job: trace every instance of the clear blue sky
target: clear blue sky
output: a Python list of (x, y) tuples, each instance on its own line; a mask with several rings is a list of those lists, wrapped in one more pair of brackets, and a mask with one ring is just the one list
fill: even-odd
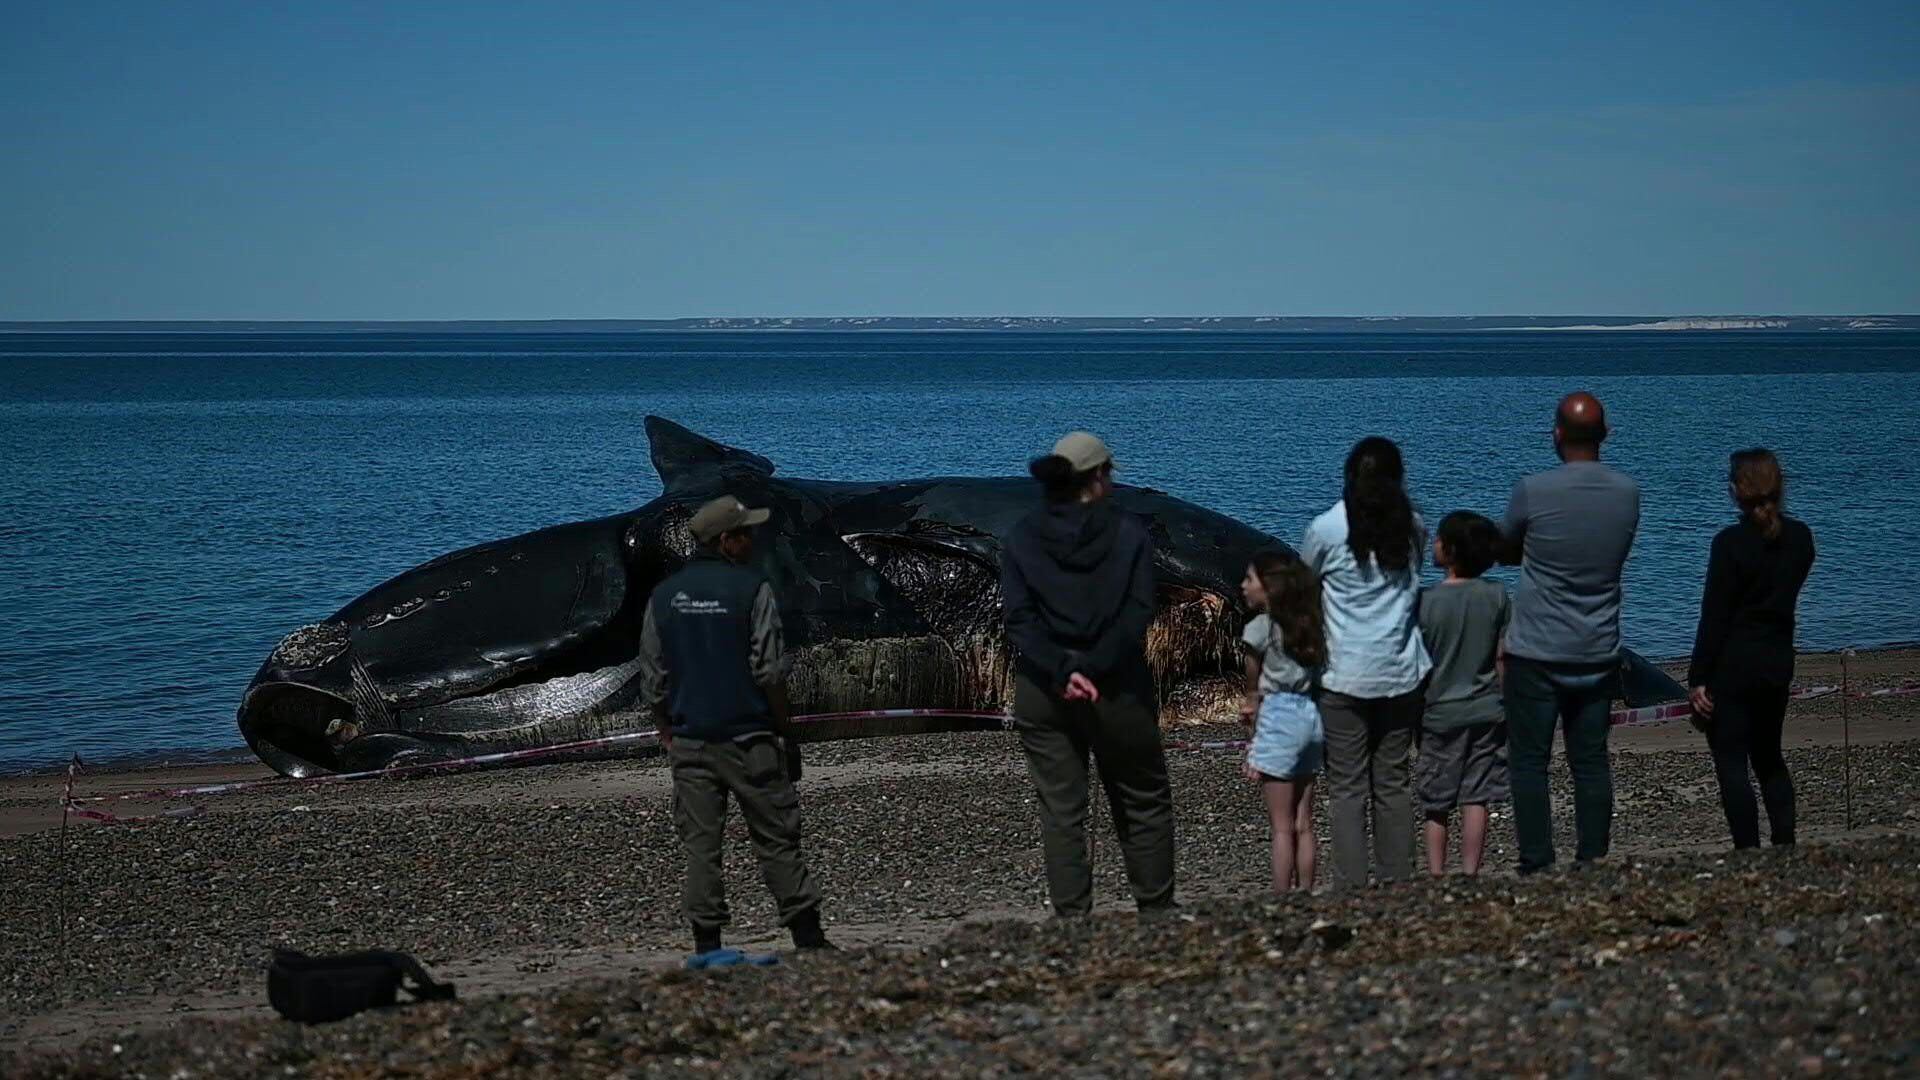
[(0, 32), (0, 319), (661, 317), (685, 315), (1066, 314), (1852, 313), (1920, 311), (1920, 3), (1890, 3), (1100, 4), (485, 4), (232, 3), (12, 3)]

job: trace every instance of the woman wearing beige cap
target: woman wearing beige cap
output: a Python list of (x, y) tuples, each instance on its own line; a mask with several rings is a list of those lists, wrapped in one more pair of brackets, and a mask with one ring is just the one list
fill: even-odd
[(1152, 541), (1142, 523), (1111, 504), (1113, 458), (1100, 438), (1074, 431), (1029, 466), (1045, 490), (1045, 503), (1021, 521), (1009, 537), (1001, 566), (1007, 635), (1016, 652), (1015, 717), (1040, 804), (1049, 891), (1056, 915), (1084, 915), (1091, 911), (1091, 883), (1085, 839), (1090, 751), (1099, 766), (1136, 903), (1143, 912), (1172, 907), (1174, 883), (1171, 797), (1158, 723), (1158, 698), (1145, 656), (1145, 635), (1155, 607)]

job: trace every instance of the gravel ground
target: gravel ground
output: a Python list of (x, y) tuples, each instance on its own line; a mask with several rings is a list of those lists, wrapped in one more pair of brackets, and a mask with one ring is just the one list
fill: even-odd
[(697, 974), (675, 972), (573, 986), (562, 992), (393, 1010), (314, 1030), (274, 1021), (187, 1024), (12, 1065), (20, 1076), (513, 1076), (686, 1074), (919, 1076), (956, 1074), (1211, 1075), (1282, 1071), (1326, 1074), (1769, 1075), (1831, 1071), (1908, 1076), (1920, 1063), (1911, 1005), (1920, 989), (1920, 840), (1905, 835), (1725, 858), (1633, 860), (1531, 880), (1487, 879), (1391, 888), (1348, 899), (1212, 901), (1148, 925), (1117, 914), (1067, 924), (1006, 922), (964, 928), (930, 948), (856, 951), (766, 969)]
[[(410, 951), (458, 983), (464, 961), (501, 956), (528, 974), (582, 967), (581, 958), (652, 954), (648, 969), (617, 989), (557, 989), (538, 1003), (510, 998), (359, 1021), (317, 1033), (247, 1022), (215, 1041), (191, 1024), (126, 1042), (142, 1069), (252, 1075), (287, 1064), (317, 1075), (374, 1075), (386, 1059), (410, 1069), (670, 1068), (695, 1056), (745, 1071), (969, 1068), (1085, 1058), (1095, 1073), (1264, 1064), (1354, 1070), (1592, 1067), (1641, 1072), (1655, 1059), (1686, 1069), (1827, 1062), (1877, 1063), (1897, 1048), (1887, 1017), (1833, 1007), (1793, 1014), (1824, 986), (1920, 994), (1914, 979), (1917, 841), (1895, 838), (1717, 865), (1725, 834), (1704, 752), (1617, 754), (1616, 862), (1655, 861), (1519, 884), (1508, 875), (1263, 908), (1266, 830), (1254, 793), (1227, 754), (1173, 753), (1181, 884), (1198, 917), (1137, 935), (1126, 917), (1036, 930), (1044, 899), (1035, 810), (1016, 746), (1006, 735), (958, 735), (813, 747), (803, 791), (809, 857), (824, 889), (830, 930), (846, 939), (896, 946), (767, 972), (700, 979), (658, 972), (661, 954), (687, 947), (677, 908), (681, 871), (663, 782), (616, 796), (592, 795), (594, 783), (662, 772), (657, 761), (603, 762), (214, 800), (201, 818), (113, 828), (76, 828), (67, 839), (65, 957), (59, 948), (60, 866), (51, 832), (0, 841), (0, 1044), (18, 1039), (32, 1017), (84, 1004), (112, 1023), (114, 1011), (219, 994), (256, 994), (270, 944), (320, 952), (379, 946)], [(1920, 741), (1854, 752), (1854, 825), (1920, 833)], [(1806, 840), (1835, 839), (1844, 827), (1840, 750), (1790, 751)], [(773, 914), (736, 819), (727, 855), (736, 940), (772, 942)], [(1091, 826), (1101, 900), (1118, 905), (1127, 894), (1104, 815)], [(1347, 949), (1326, 952), (1302, 929), (1320, 914), (1361, 932)], [(1668, 926), (1634, 915), (1645, 895), (1672, 893), (1691, 915)], [(1505, 814), (1496, 820), (1489, 866), (1513, 862)], [(1569, 794), (1555, 777), (1561, 849), (1571, 851)], [(1000, 919), (930, 948), (958, 919)], [(96, 1047), (75, 1068), (122, 1070)], [(1779, 927), (1803, 944), (1752, 949)], [(216, 1043), (231, 1057), (192, 1065), (192, 1055)]]

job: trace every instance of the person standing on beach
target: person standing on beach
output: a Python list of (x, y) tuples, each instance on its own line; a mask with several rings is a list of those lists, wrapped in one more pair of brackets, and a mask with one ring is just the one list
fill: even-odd
[(1350, 890), (1368, 882), (1367, 828), (1371, 810), (1374, 878), (1383, 883), (1410, 878), (1414, 839), (1409, 757), (1423, 707), (1422, 684), (1432, 666), (1416, 625), (1417, 575), (1425, 543), (1424, 527), (1404, 489), (1404, 467), (1399, 448), (1390, 440), (1372, 436), (1356, 444), (1345, 463), (1343, 499), (1309, 525), (1299, 555), (1321, 579), (1328, 654), (1319, 702), (1326, 743), (1326, 773), (1331, 802), (1333, 856), (1336, 884)]
[(1092, 887), (1085, 836), (1089, 752), (1099, 767), (1136, 905), (1145, 914), (1174, 907), (1172, 800), (1159, 727), (1157, 694), (1145, 654), (1145, 635), (1155, 607), (1152, 540), (1141, 522), (1112, 505), (1113, 457), (1100, 438), (1076, 431), (1058, 440), (1051, 454), (1032, 461), (1029, 472), (1044, 486), (1045, 504), (1018, 522), (1007, 542), (1001, 579), (1007, 635), (1015, 651), (1015, 723), (1037, 793), (1049, 894), (1056, 916), (1077, 916), (1091, 913)]
[(1418, 624), (1434, 665), (1426, 691), (1417, 783), (1424, 810), (1428, 872), (1436, 877), (1444, 873), (1449, 839), (1449, 820), (1455, 808), (1460, 811), (1460, 863), (1465, 875), (1478, 875), (1482, 865), (1491, 805), (1506, 801), (1509, 790), (1506, 725), (1500, 686), (1500, 650), (1512, 607), (1505, 586), (1481, 576), (1497, 562), (1502, 540), (1498, 525), (1479, 514), (1458, 510), (1441, 521), (1433, 550), (1435, 563), (1446, 570), (1446, 579), (1420, 592)]
[(1795, 793), (1780, 745), (1795, 660), (1794, 641), (1797, 599), (1816, 558), (1812, 532), (1803, 522), (1783, 516), (1784, 478), (1776, 456), (1766, 449), (1751, 449), (1731, 455), (1728, 489), (1742, 516), (1713, 539), (1700, 617), (1688, 677), (1694, 711), (1705, 726), (1715, 765), (1723, 807), (1736, 849), (1759, 846), (1758, 816), (1748, 768), (1758, 780), (1774, 846), (1793, 845), (1795, 838)]
[(820, 895), (802, 856), (798, 799), (799, 755), (787, 726), (782, 627), (772, 587), (749, 563), (753, 553), (753, 528), (770, 519), (767, 509), (750, 509), (730, 495), (707, 502), (693, 516), (688, 527), (698, 548), (690, 563), (656, 587), (647, 605), (641, 633), (640, 664), (643, 703), (655, 713), (672, 769), (675, 824), (689, 861), (683, 899), (701, 967), (741, 959), (720, 946), (729, 917), (722, 871), (722, 845), (729, 794), (739, 803), (766, 883), (797, 949), (830, 949), (819, 916)]
[(1242, 581), (1242, 598), (1256, 614), (1242, 632), (1247, 688), (1240, 712), (1244, 724), (1253, 729), (1244, 769), (1249, 779), (1259, 784), (1270, 815), (1272, 886), (1274, 893), (1313, 889), (1317, 860), (1317, 846), (1313, 822), (1313, 788), (1324, 759), (1324, 729), (1313, 696), (1327, 653), (1319, 582), (1311, 570), (1292, 552), (1276, 551), (1256, 554)]
[(1522, 567), (1506, 641), (1504, 698), (1509, 734), (1511, 792), (1521, 874), (1545, 870), (1555, 861), (1547, 769), (1556, 721), (1561, 725), (1569, 769), (1573, 778), (1577, 861), (1588, 862), (1608, 854), (1614, 793), (1609, 760), (1610, 709), (1618, 682), (1622, 572), (1638, 527), (1641, 501), (1637, 482), (1600, 462), (1602, 444), (1609, 433), (1604, 408), (1595, 396), (1579, 391), (1561, 400), (1551, 433), (1561, 467), (1521, 479), (1513, 490), (1503, 527), (1506, 545), (1502, 561)]

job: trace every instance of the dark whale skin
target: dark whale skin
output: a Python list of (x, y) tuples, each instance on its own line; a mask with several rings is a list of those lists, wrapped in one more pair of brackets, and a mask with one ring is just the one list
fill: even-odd
[[(1026, 478), (942, 478), (860, 484), (785, 478), (764, 457), (720, 445), (659, 417), (645, 422), (665, 494), (629, 513), (547, 528), (449, 553), (377, 586), (324, 621), (294, 630), (276, 647), (246, 690), (237, 716), (241, 732), (261, 759), (283, 774), (298, 776), (428, 762), (588, 739), (652, 726), (636, 709), (638, 616), (654, 586), (692, 554), (687, 522), (700, 503), (725, 492), (774, 512), (756, 543), (756, 564), (775, 587), (794, 664), (789, 683), (797, 712), (894, 708), (997, 708), (1007, 701), (1010, 664), (1000, 625), (999, 560), (1002, 541), (1039, 496)], [(1157, 491), (1121, 485), (1115, 503), (1140, 518), (1154, 538), (1158, 610), (1149, 638), (1149, 656), (1164, 689), (1188, 679), (1235, 672), (1240, 575), (1255, 552), (1285, 544), (1240, 522)], [(861, 737), (938, 729), (940, 723), (871, 721), (814, 728), (813, 738)], [(1663, 694), (1669, 687), (1642, 677), (1635, 689)]]

